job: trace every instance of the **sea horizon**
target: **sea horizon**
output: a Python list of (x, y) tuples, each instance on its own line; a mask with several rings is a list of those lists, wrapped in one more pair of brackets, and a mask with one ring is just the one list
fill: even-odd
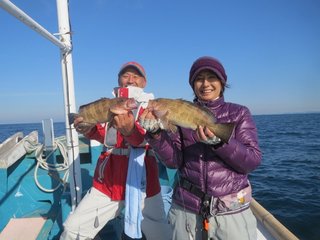
[[(248, 175), (253, 189), (253, 195), (255, 199), (284, 225), (300, 239), (311, 240), (316, 240), (320, 239), (320, 201), (314, 197), (320, 194), (320, 130), (320, 112), (304, 113), (264, 114), (253, 115), (258, 130), (259, 144), (260, 148), (263, 154), (263, 158), (260, 166)], [(10, 136), (21, 130), (25, 135), (30, 133), (31, 131), (38, 130), (40, 144), (43, 139), (42, 127), (41, 123), (20, 123), (0, 124), (0, 143)], [(54, 136), (59, 137), (65, 134), (65, 124), (62, 120), (61, 122), (54, 122)]]
[[(299, 112), (295, 112), (277, 113), (266, 113), (252, 114), (252, 116), (265, 116), (271, 115), (269, 116), (278, 115), (286, 115), (303, 114), (318, 114), (320, 113), (320, 109), (319, 111), (311, 111)], [(54, 119), (52, 118), (44, 118), (46, 119), (42, 119), (38, 122), (29, 121), (25, 122), (18, 122), (20, 121), (14, 122), (0, 122), (0, 125), (20, 124), (36, 124), (40, 123), (44, 120), (49, 119)], [(64, 123), (66, 122), (62, 120), (59, 120), (55, 121), (52, 122), (56, 123)]]

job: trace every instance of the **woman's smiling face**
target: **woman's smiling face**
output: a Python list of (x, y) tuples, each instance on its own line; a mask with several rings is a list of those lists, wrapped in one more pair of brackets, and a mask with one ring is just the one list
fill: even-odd
[(195, 94), (199, 100), (206, 101), (214, 100), (218, 98), (221, 94), (223, 89), (222, 84), (220, 80), (214, 72), (210, 70), (202, 70), (197, 76), (195, 79), (194, 84), (194, 90)]

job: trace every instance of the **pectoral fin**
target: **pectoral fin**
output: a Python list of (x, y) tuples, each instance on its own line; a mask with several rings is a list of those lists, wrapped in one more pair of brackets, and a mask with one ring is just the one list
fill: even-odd
[(172, 124), (169, 124), (168, 127), (169, 130), (174, 133), (177, 132), (177, 126)]
[(166, 119), (168, 114), (168, 111), (166, 110), (158, 110), (150, 108), (151, 112), (152, 110), (153, 112), (157, 118), (162, 119)]
[[(75, 119), (81, 116), (80, 114), (76, 113), (69, 113), (68, 116), (69, 124), (72, 125), (74, 123)], [(92, 127), (97, 123), (83, 122), (79, 122), (77, 126), (81, 128), (86, 127)]]
[(168, 131), (175, 132), (177, 131), (177, 126), (173, 125), (169, 120), (168, 118), (169, 112), (170, 111), (154, 111), (155, 115), (160, 119), (160, 128)]

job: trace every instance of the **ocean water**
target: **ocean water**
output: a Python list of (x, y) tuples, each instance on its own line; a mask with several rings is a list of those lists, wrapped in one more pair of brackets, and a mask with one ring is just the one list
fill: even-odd
[(258, 128), (259, 140), (260, 147), (263, 153), (262, 165), (249, 176), (253, 186), (254, 196), (257, 201), (261, 204), (300, 239), (307, 240), (320, 240), (320, 114), (286, 114), (284, 115), (262, 115), (254, 117)]
[[(20, 124), (0, 124), (0, 144), (4, 141), (9, 137), (18, 132), (23, 132), (24, 136), (28, 135), (31, 132), (36, 130), (38, 133), (39, 142), (43, 143), (44, 135), (43, 137), (42, 123), (22, 123)], [(56, 122), (58, 123), (54, 123), (54, 137), (58, 137), (64, 135), (65, 135), (65, 123), (61, 122)]]
[[(253, 186), (253, 194), (257, 201), (269, 211), (282, 223), (300, 239), (305, 240), (320, 240), (320, 113), (313, 114), (294, 114), (272, 115), (264, 115), (254, 116), (257, 125), (259, 137), (259, 142), (263, 155), (262, 164), (254, 172), (250, 174), (250, 179)], [(13, 134), (21, 130), (25, 135), (34, 130), (38, 130), (40, 143), (43, 141), (42, 127), (40, 123), (33, 124), (0, 124), (0, 143)], [(65, 127), (64, 123), (54, 123), (54, 128), (55, 138), (65, 134)]]

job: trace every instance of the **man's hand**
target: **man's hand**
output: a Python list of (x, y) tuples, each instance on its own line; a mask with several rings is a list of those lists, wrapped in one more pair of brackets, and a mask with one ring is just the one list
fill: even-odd
[(221, 142), (221, 139), (215, 136), (213, 132), (211, 131), (206, 127), (198, 126), (198, 129), (197, 127), (196, 132), (200, 142), (207, 143), (205, 144), (215, 145)]
[(111, 124), (116, 129), (124, 136), (129, 136), (133, 132), (135, 125), (135, 119), (132, 112), (130, 110), (129, 112), (125, 114), (121, 114), (115, 115)]
[(78, 132), (85, 135), (86, 134), (90, 132), (91, 130), (95, 125), (93, 124), (88, 124), (84, 122), (83, 123), (83, 118), (81, 117), (76, 117), (73, 123), (76, 130)]

